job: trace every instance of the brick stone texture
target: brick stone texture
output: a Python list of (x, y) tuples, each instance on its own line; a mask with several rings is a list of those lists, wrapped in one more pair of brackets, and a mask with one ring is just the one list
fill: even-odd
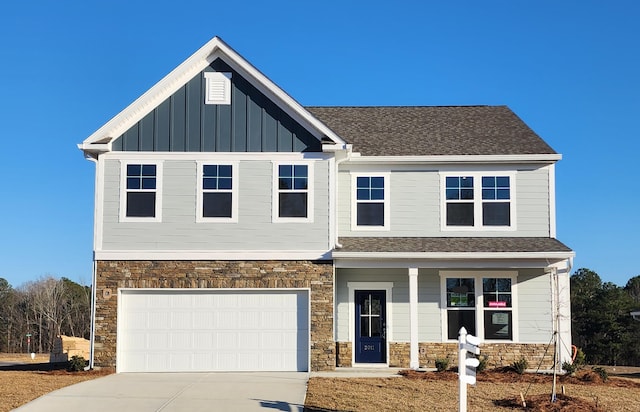
[(96, 311), (94, 364), (98, 367), (116, 367), (117, 317), (117, 290), (121, 288), (310, 288), (310, 354), (311, 371), (334, 370), (336, 363), (336, 347), (333, 337), (333, 269), (331, 261), (98, 261), (96, 275)]
[(336, 342), (336, 366), (341, 367), (352, 367), (352, 342)]
[[(511, 365), (514, 362), (524, 358), (528, 363), (530, 369), (535, 369), (539, 366), (541, 370), (549, 370), (553, 368), (553, 348), (545, 344), (498, 343), (484, 343), (480, 345), (481, 355), (487, 357), (487, 367), (491, 368)], [(450, 358), (450, 366), (456, 366), (458, 357), (457, 343), (420, 343), (419, 348), (420, 352), (419, 361), (421, 367), (430, 368), (435, 368), (435, 359)]]
[[(507, 343), (501, 344), (489, 343), (481, 345), (481, 356), (487, 356), (488, 368), (508, 366), (522, 358), (526, 359), (530, 369), (550, 370), (553, 366), (553, 348), (543, 344), (529, 344)], [(448, 358), (450, 367), (457, 366), (458, 352), (457, 343), (430, 343), (420, 342), (419, 347), (419, 366), (425, 368), (435, 368), (435, 360)], [(395, 367), (410, 368), (410, 342), (389, 342), (389, 367)], [(351, 342), (337, 342), (338, 360), (337, 367), (351, 367)]]

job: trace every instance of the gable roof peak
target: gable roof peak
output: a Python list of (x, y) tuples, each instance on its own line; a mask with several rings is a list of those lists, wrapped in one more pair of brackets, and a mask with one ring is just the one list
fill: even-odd
[(123, 110), (83, 141), (78, 147), (89, 155), (110, 151), (113, 141), (214, 61), (220, 58), (249, 81), (288, 114), (315, 133), (321, 139), (326, 137), (337, 143), (344, 144), (344, 141), (323, 123), (310, 114), (306, 109), (280, 88), (222, 40), (219, 36), (215, 36), (183, 62)]

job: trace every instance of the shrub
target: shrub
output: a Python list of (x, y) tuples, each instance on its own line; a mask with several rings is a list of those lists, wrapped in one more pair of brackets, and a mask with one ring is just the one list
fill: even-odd
[(574, 359), (573, 363), (577, 365), (577, 369), (581, 369), (585, 364), (586, 366), (586, 356), (582, 349), (578, 348), (575, 359)]
[(68, 361), (67, 370), (67, 371), (74, 372), (84, 371), (85, 366), (87, 365), (87, 362), (83, 357), (75, 355)]
[(486, 370), (488, 366), (488, 356), (484, 355), (486, 356), (480, 356), (478, 357), (479, 361), (479, 365), (476, 368), (476, 372), (480, 373)]
[(450, 362), (448, 358), (439, 358), (435, 360), (435, 365), (438, 372), (442, 372), (447, 370), (449, 366), (449, 362)]
[(592, 371), (598, 374), (602, 380), (604, 382), (608, 380), (608, 373), (604, 368), (599, 366), (594, 366), (596, 367), (592, 367)]
[(528, 367), (528, 362), (523, 356), (520, 360), (516, 361), (515, 361), (510, 365), (512, 370), (519, 374), (523, 374)]
[(575, 373), (579, 368), (578, 364), (576, 362), (572, 363), (565, 361), (562, 365), (562, 369), (568, 374), (572, 376), (576, 374)]

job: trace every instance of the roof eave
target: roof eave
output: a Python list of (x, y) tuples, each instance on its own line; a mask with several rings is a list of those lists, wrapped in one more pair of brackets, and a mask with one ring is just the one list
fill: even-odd
[(333, 259), (418, 259), (441, 260), (521, 260), (544, 260), (550, 263), (557, 263), (575, 257), (574, 251), (550, 252), (359, 252), (346, 252), (335, 250), (332, 254)]
[(433, 164), (510, 164), (514, 163), (523, 164), (545, 164), (554, 163), (562, 159), (562, 155), (557, 153), (547, 154), (521, 154), (499, 155), (437, 155), (415, 156), (363, 156), (359, 153), (354, 153), (348, 162), (363, 164), (372, 163)]

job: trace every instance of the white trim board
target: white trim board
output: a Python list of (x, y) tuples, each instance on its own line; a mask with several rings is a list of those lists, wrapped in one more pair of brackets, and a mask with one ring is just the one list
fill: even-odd
[(94, 260), (162, 260), (166, 261), (175, 260), (232, 260), (236, 261), (247, 260), (327, 260), (331, 259), (330, 251), (322, 250), (302, 250), (298, 251), (286, 250), (278, 251), (280, 250), (217, 250), (213, 251), (209, 250), (169, 250), (165, 251), (159, 250), (103, 250), (94, 252)]

